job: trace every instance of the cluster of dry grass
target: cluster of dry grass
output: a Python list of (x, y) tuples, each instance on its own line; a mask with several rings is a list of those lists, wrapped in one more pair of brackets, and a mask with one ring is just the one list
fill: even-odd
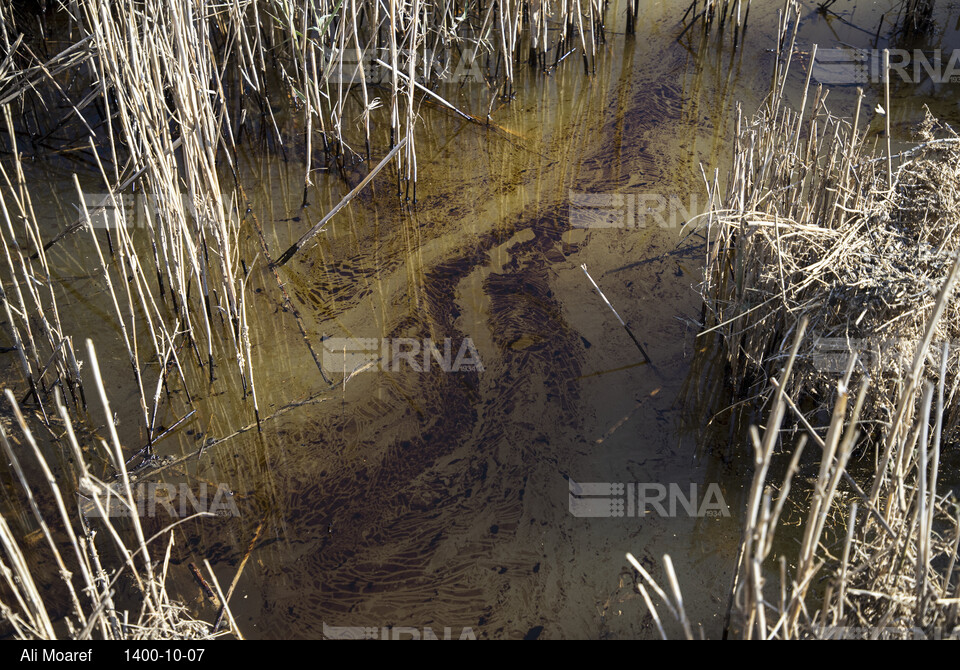
[[(856, 356), (855, 379), (870, 377), (873, 389), (866, 401), (862, 420), (888, 427), (908, 377), (913, 356), (932, 315), (938, 293), (960, 247), (960, 137), (928, 115), (917, 131), (917, 145), (890, 160), (875, 157), (863, 130), (863, 110), (859, 100), (851, 121), (830, 113), (819, 90), (807, 115), (774, 104), (739, 129), (733, 172), (724, 196), (714, 186), (711, 196), (718, 205), (710, 215), (711, 253), (703, 291), (710, 319), (707, 329), (721, 334), (729, 352), (730, 379), (742, 397), (769, 397), (768, 379), (783, 365), (791, 335), (803, 317), (811, 326), (800, 351), (791, 394), (830, 410), (836, 399), (836, 382), (849, 360)], [(933, 331), (933, 342), (952, 344), (944, 363), (946, 391), (945, 430), (954, 434), (960, 415), (953, 407), (960, 361), (960, 307), (951, 301)], [(941, 367), (940, 346), (934, 346), (925, 360), (924, 375), (936, 379)]]
[[(791, 446), (782, 443), (787, 421), (806, 423), (785, 389), (790, 386), (808, 324), (804, 319), (799, 325), (782, 373), (770, 382), (775, 394), (764, 434), (751, 427), (754, 469), (724, 634), (745, 639), (882, 639), (900, 638), (939, 639), (960, 637), (960, 571), (956, 570), (960, 540), (960, 506), (951, 490), (940, 481), (944, 400), (943, 369), (937, 385), (928, 381), (916, 389), (929, 339), (919, 348), (911, 375), (913, 382), (900, 397), (896, 422), (885, 431), (882, 458), (870, 476), (852, 476), (847, 470), (862, 434), (861, 413), (872, 387), (864, 380), (855, 391), (850, 385), (852, 364), (837, 387), (838, 397), (825, 438), (808, 425)], [(690, 639), (695, 635), (684, 609), (679, 582), (667, 555), (664, 559), (672, 595), (668, 595), (631, 554), (626, 556), (643, 580), (636, 583), (662, 636), (667, 635), (649, 591), (657, 594)], [(811, 461), (818, 464), (816, 480), (808, 498), (794, 479), (811, 441), (817, 449)], [(798, 532), (786, 527), (783, 517), (785, 505), (799, 502), (805, 517)], [(949, 301), (960, 270), (959, 257), (937, 301), (941, 308)], [(911, 415), (919, 391), (921, 412)], [(937, 319), (932, 319), (927, 334), (935, 329)], [(797, 538), (799, 549), (786, 549)]]
[[(766, 419), (763, 431), (750, 427), (753, 473), (743, 520), (744, 528), (724, 633), (749, 639), (945, 637), (960, 636), (960, 573), (957, 569), (960, 523), (956, 476), (943, 468), (941, 455), (956, 447), (959, 312), (956, 288), (960, 267), (960, 137), (928, 115), (917, 131), (916, 145), (892, 156), (887, 115), (886, 150), (879, 156), (867, 136), (862, 92), (850, 119), (833, 115), (826, 105), (827, 92), (807, 86), (799, 110), (787, 108), (782, 93), (792, 49), (782, 52), (769, 101), (750, 122), (738, 121), (732, 169), (724, 190), (716, 176), (711, 184), (705, 284), (705, 332), (719, 342), (719, 350), (701, 353), (725, 364), (715, 371), (727, 378), (736, 403), (751, 406)], [(650, 593), (656, 593), (690, 638), (695, 633), (684, 611), (679, 581), (667, 559), (669, 594), (628, 554), (641, 579), (637, 585), (663, 635), (663, 625)], [(800, 510), (800, 529), (786, 526), (783, 512), (787, 506)], [(811, 486), (794, 476), (808, 465), (817, 470)]]
[[(41, 591), (36, 580), (50, 578), (31, 563), (4, 516), (0, 513), (0, 543), (5, 558), (0, 558), (0, 614), (16, 639), (210, 639), (224, 635), (241, 636), (211, 567), (206, 565), (229, 623), (221, 629), (219, 620), (212, 624), (194, 619), (188, 607), (168, 594), (166, 585), (174, 539), (171, 526), (147, 538), (137, 515), (133, 491), (92, 343), (88, 342), (88, 353), (102, 410), (109, 427), (109, 440), (101, 440), (94, 447), (109, 459), (118, 474), (117, 482), (107, 483), (97, 478), (87, 467), (86, 460), (67, 410), (58, 393), (55, 399), (64, 444), (75, 467), (68, 480), (78, 482), (77, 490), (88, 492), (89, 506), (77, 506), (78, 495), (62, 490), (64, 476), (55, 460), (52, 469), (10, 389), (5, 394), (17, 422), (19, 440), (0, 424), (0, 442), (19, 483), (33, 522), (37, 525), (56, 566), (61, 588), (68, 593), (69, 605), (66, 612), (51, 608), (49, 584)], [(156, 541), (168, 539), (162, 561), (155, 562), (149, 549)], [(130, 525), (122, 524), (108, 508), (115, 506), (129, 510)], [(118, 581), (125, 579), (134, 583), (134, 595), (118, 595)], [(177, 521), (174, 525), (209, 513), (201, 512)], [(53, 500), (52, 510), (41, 509), (44, 500)]]

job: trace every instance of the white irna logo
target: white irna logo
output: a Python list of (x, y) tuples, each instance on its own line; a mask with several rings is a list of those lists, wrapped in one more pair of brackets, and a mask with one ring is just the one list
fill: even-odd
[(730, 512), (717, 483), (708, 484), (704, 493), (700, 497), (698, 484), (692, 483), (685, 489), (677, 483), (615, 483), (605, 482), (579, 483), (570, 478), (569, 483), (569, 510), (575, 517), (642, 517), (652, 512), (661, 517), (676, 517), (679, 513), (692, 517), (729, 517)]
[(472, 627), (457, 628), (443, 627), (439, 635), (432, 627), (388, 626), (383, 627), (371, 626), (330, 626), (323, 622), (322, 626), (323, 638), (331, 640), (346, 640), (350, 639), (371, 640), (477, 640)]
[(469, 337), (464, 338), (457, 347), (449, 337), (444, 339), (441, 347), (429, 338), (421, 340), (413, 338), (341, 338), (329, 337), (323, 340), (323, 363), (326, 368), (349, 375), (357, 372), (377, 369), (388, 372), (398, 372), (405, 369), (417, 372), (429, 372), (433, 370), (447, 372), (484, 371), (478, 351)]

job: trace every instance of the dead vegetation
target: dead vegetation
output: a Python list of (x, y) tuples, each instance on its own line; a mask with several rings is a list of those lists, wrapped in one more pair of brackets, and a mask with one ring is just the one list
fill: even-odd
[[(731, 380), (741, 397), (768, 396), (767, 381), (783, 364), (792, 335), (801, 319), (809, 320), (808, 336), (801, 347), (790, 394), (829, 412), (835, 401), (836, 382), (856, 353), (855, 379), (870, 377), (872, 389), (865, 402), (862, 420), (888, 426), (943, 282), (960, 248), (960, 171), (960, 137), (928, 115), (917, 131), (916, 145), (892, 158), (875, 158), (865, 130), (868, 112), (859, 101), (851, 119), (832, 115), (820, 90), (812, 94), (812, 108), (804, 114), (775, 104), (739, 128), (733, 171), (724, 196), (715, 181), (710, 196), (717, 205), (709, 218), (712, 243), (703, 292), (709, 313), (708, 331), (718, 331), (727, 346)], [(957, 389), (960, 348), (952, 345), (946, 365), (944, 431), (954, 436), (960, 416), (953, 406)], [(960, 342), (960, 308), (951, 301), (933, 333), (934, 343)], [(925, 361), (924, 377), (938, 378), (940, 347), (934, 345)]]
[[(725, 378), (735, 406), (752, 408), (765, 427), (749, 429), (752, 476), (743, 522), (743, 532), (723, 635), (749, 639), (953, 637), (960, 635), (960, 576), (957, 569), (960, 522), (956, 474), (943, 465), (956, 448), (959, 312), (956, 286), (960, 270), (960, 172), (960, 137), (928, 115), (918, 129), (913, 147), (892, 155), (887, 115), (865, 109), (861, 92), (850, 117), (835, 115), (826, 104), (827, 92), (807, 86), (799, 109), (788, 108), (781, 94), (792, 48), (778, 65), (770, 100), (750, 121), (739, 119), (731, 172), (723, 187), (718, 174), (706, 179), (712, 205), (706, 219), (709, 240), (703, 293), (706, 320), (701, 337), (718, 343), (700, 354), (719, 361), (712, 373)], [(683, 609), (679, 580), (665, 556), (669, 593), (631, 556), (627, 557), (641, 578), (636, 582), (662, 635), (667, 635), (660, 613), (665, 607), (688, 638), (696, 634)], [(874, 113), (886, 127), (886, 146), (877, 147), (867, 128)], [(784, 510), (792, 506), (801, 520), (799, 527), (785, 523)], [(809, 485), (797, 476), (799, 468), (815, 469)]]
[[(181, 428), (210, 395), (239, 397), (250, 423), (226, 428), (212, 446), (255, 428), (299, 403), (262, 417), (258, 392), (250, 319), (257, 317), (250, 277), (259, 272), (275, 282), (272, 309), (292, 313), (326, 392), (333, 388), (308, 330), (286, 288), (291, 257), (383, 168), (395, 185), (390, 195), (417, 202), (417, 122), (426, 113), (449, 114), (484, 127), (495, 104), (509, 102), (519, 66), (549, 73), (578, 51), (585, 71), (592, 72), (604, 35), (604, 4), (598, 0), (469, 3), (449, 0), (209, 0), (113, 2), (102, 0), (0, 4), (0, 246), (0, 291), (6, 334), (22, 380), (5, 379), (17, 426), (5, 444), (12, 461), (27, 443), (32, 466), (18, 471), (19, 495), (3, 488), (0, 611), (17, 638), (115, 638), (240, 636), (237, 626), (199, 623), (165, 591), (170, 545), (160, 561), (167, 532), (146, 539), (138, 522), (112, 522), (108, 514), (91, 523), (74, 503), (76, 491), (104, 489), (90, 472), (109, 471), (122, 483), (126, 505), (133, 503), (127, 468), (164, 469), (154, 445)], [(273, 232), (257, 219), (245, 192), (241, 161), (253, 153), (302, 159), (303, 206), (316, 170), (330, 170), (349, 184), (358, 171), (366, 173), (318, 225), (305, 225), (299, 243), (272, 249)], [(99, 310), (135, 384), (135, 416), (123, 417), (137, 444), (121, 444), (92, 353), (78, 352), (63, 303), (69, 292), (58, 280), (64, 265), (92, 273)], [(10, 527), (40, 528), (68, 601), (66, 609), (53, 607), (37, 587), (36, 571)], [(55, 232), (37, 216), (37, 199), (49, 197), (33, 163), (66, 166), (71, 192), (53, 194), (77, 203), (76, 213)], [(444, 97), (466, 83), (478, 91), (467, 110)], [(91, 417), (94, 392), (106, 410), (99, 419)], [(45, 495), (36, 497), (38, 471)], [(322, 392), (298, 404), (322, 401)], [(111, 436), (101, 446), (98, 430)]]
[[(21, 494), (57, 568), (61, 589), (69, 594), (67, 607), (54, 609), (49, 586), (41, 590), (37, 584), (50, 578), (37, 563), (29, 561), (4, 515), (0, 515), (0, 542), (4, 558), (0, 558), (0, 615), (15, 639), (210, 639), (224, 635), (241, 637), (222, 592), (218, 594), (228, 615), (228, 626), (196, 620), (188, 608), (167, 593), (166, 585), (174, 537), (168, 528), (147, 538), (136, 512), (137, 506), (118, 436), (110, 421), (111, 413), (92, 343), (87, 346), (102, 411), (110, 428), (110, 438), (93, 447), (111, 461), (119, 477), (115, 482), (103, 482), (90, 471), (65, 405), (56, 397), (64, 448), (69, 450), (74, 471), (53, 473), (60, 468), (56, 460), (51, 467), (11, 391), (6, 389), (6, 398), (16, 418), (18, 437), (11, 434), (0, 424), (0, 443), (21, 488)], [(162, 541), (167, 541), (162, 560), (155, 562), (150, 547), (163, 550)], [(53, 515), (44, 511), (42, 499), (53, 500)], [(121, 594), (121, 585), (130, 581), (133, 593)], [(76, 491), (86, 491), (87, 504), (80, 504)], [(64, 478), (77, 483), (73, 488), (63, 485)], [(213, 583), (217, 579), (206, 564)]]

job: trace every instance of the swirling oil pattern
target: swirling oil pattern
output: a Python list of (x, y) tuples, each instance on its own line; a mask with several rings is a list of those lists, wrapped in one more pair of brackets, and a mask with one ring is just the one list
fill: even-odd
[[(669, 551), (688, 582), (687, 609), (707, 626), (718, 627), (738, 535), (731, 517), (580, 518), (571, 513), (570, 482), (722, 483), (726, 505), (738, 509), (740, 486), (723, 464), (695, 462), (695, 440), (682, 429), (677, 398), (692, 355), (698, 304), (692, 289), (703, 251), (676, 229), (654, 225), (628, 230), (584, 230), (571, 224), (571, 193), (688, 193), (699, 188), (692, 166), (706, 155), (698, 145), (712, 130), (694, 109), (699, 100), (668, 74), (684, 68), (681, 54), (655, 60), (638, 44), (632, 51), (634, 72), (612, 58), (590, 81), (562, 70), (542, 89), (532, 80), (494, 118), (500, 130), (481, 130), (446, 117), (426, 117), (419, 203), (399, 202), (388, 178), (341, 215), (283, 276), (317, 350), (330, 338), (450, 342), (454, 357), (465, 338), (475, 345), (483, 370), (417, 371), (408, 364), (359, 372), (320, 403), (295, 410), (271, 423), (262, 436), (244, 435), (211, 455), (217, 476), (235, 481), (240, 516), (217, 526), (183, 524), (186, 541), (172, 560), (203, 554), (228, 580), (253, 545), (232, 605), (241, 627), (252, 637), (282, 638), (423, 636), (488, 638), (639, 637), (656, 635), (623, 557), (628, 550), (661, 575), (660, 555)], [(316, 369), (293, 326), (279, 328), (263, 314), (254, 320), (269, 378), (261, 381), (274, 408), (321, 388)], [(334, 179), (318, 180), (307, 215), (294, 222), (296, 168), (275, 165), (257, 187), (260, 219), (273, 222), (271, 245), (283, 249), (342, 192)], [(583, 262), (655, 358), (656, 371), (644, 361), (580, 269)], [(336, 381), (352, 372), (334, 356), (326, 370)], [(289, 323), (288, 307), (275, 310)]]

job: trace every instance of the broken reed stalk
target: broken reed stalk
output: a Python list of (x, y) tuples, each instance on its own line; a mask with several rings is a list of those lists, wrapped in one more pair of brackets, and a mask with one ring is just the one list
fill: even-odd
[(890, 56), (889, 49), (884, 49), (883, 54), (884, 86), (884, 106), (885, 128), (885, 134), (887, 161), (888, 185), (891, 190), (893, 189), (893, 175), (891, 142), (890, 123), (891, 112), (890, 99)]
[(404, 137), (395, 147), (336, 205), (312, 228), (302, 235), (300, 239), (288, 248), (275, 262), (275, 266), (283, 266), (311, 239), (319, 233), (331, 219), (357, 195), (400, 151), (407, 143), (408, 138)]
[(642, 355), (646, 363), (654, 369), (652, 361), (627, 324), (623, 320), (601, 290), (589, 273), (585, 264), (581, 264), (581, 268), (600, 296), (612, 312), (620, 324), (628, 334)]
[[(459, 116), (468, 121), (482, 125), (483, 121), (463, 112), (440, 96), (413, 79), (414, 86), (423, 93), (436, 100), (446, 107), (452, 110)], [(394, 71), (392, 66), (379, 59), (375, 59), (374, 62), (392, 71)], [(407, 82), (412, 81), (407, 74), (397, 71), (397, 75)]]
[(247, 548), (227, 591), (226, 595), (219, 609), (217, 617), (213, 625), (212, 633), (216, 633), (220, 628), (230, 600), (239, 581), (250, 556), (254, 549), (264, 527), (265, 517), (260, 522)]

